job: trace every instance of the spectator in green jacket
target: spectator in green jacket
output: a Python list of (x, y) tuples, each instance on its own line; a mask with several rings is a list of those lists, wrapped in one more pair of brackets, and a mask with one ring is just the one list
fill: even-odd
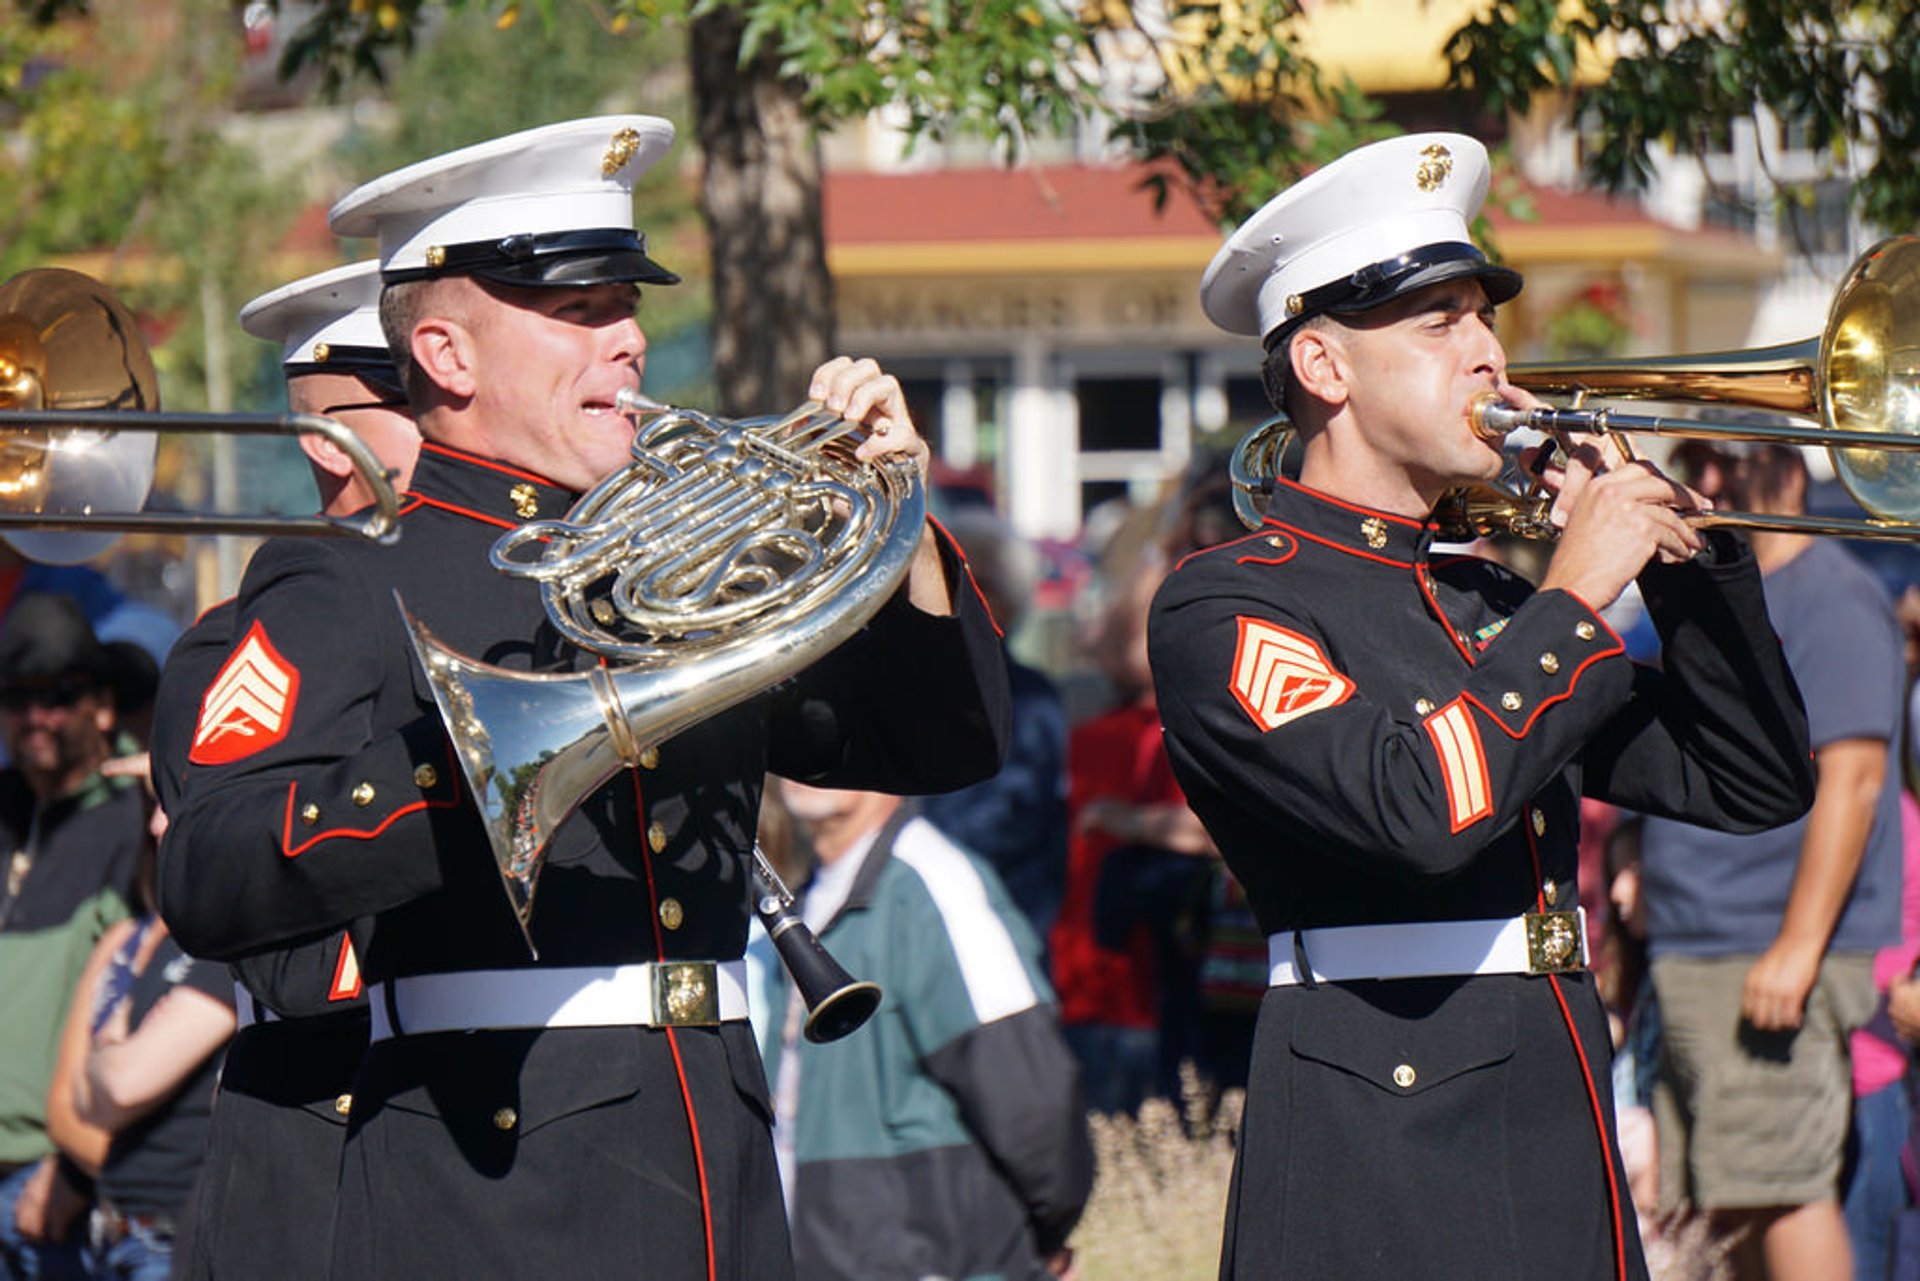
[(774, 1088), (775, 1144), (786, 1189), (798, 1281), (946, 1276), (1024, 1281), (1070, 1274), (1069, 1236), (1092, 1188), (1092, 1154), (1078, 1067), (1060, 1033), (1036, 939), (990, 867), (949, 840), (897, 796), (809, 787), (782, 780), (778, 791), (819, 860), (803, 897), (803, 917), (845, 967), (885, 989), (883, 1004), (868, 1025), (839, 1041), (813, 1045), (799, 1035), (804, 1012), (762, 937), (749, 952), (754, 1020)]

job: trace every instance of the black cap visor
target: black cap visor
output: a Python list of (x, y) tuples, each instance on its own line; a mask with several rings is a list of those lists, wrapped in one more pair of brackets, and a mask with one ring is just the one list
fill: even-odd
[(1300, 311), (1268, 334), (1264, 340), (1265, 349), (1273, 350), (1307, 320), (1318, 315), (1351, 316), (1364, 313), (1417, 290), (1463, 278), (1480, 278), (1490, 302), (1497, 307), (1520, 293), (1524, 281), (1519, 272), (1492, 263), (1472, 244), (1448, 242), (1424, 246), (1392, 259), (1366, 266), (1343, 278), (1300, 294)]
[(577, 287), (624, 283), (664, 285), (679, 284), (680, 278), (648, 257), (644, 237), (632, 230), (615, 228), (514, 235), (498, 240), (443, 246), (438, 265), (383, 272), (387, 284), (461, 274), (497, 284), (518, 287)]

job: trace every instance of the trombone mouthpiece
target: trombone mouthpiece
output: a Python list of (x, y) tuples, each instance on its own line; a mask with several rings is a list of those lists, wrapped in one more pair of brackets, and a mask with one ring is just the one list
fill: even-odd
[(1468, 422), (1475, 434), (1492, 443), (1501, 443), (1511, 431), (1530, 425), (1531, 411), (1505, 403), (1494, 392), (1483, 392), (1472, 399), (1468, 408)]
[(672, 408), (636, 390), (623, 388), (615, 394), (615, 407), (620, 412), (630, 414), (648, 414), (665, 412)]

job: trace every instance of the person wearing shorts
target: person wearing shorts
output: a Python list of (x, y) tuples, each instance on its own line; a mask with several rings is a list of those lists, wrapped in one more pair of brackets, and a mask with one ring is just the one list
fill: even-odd
[[(1848, 1037), (1873, 1012), (1872, 953), (1900, 937), (1901, 852), (1895, 748), (1903, 699), (1902, 645), (1887, 595), (1865, 567), (1835, 543), (1801, 534), (1755, 532), (1751, 541), (1762, 571), (1767, 608), (1805, 702), (1817, 779), (1814, 803), (1806, 819), (1769, 831), (1739, 837), (1655, 818), (1645, 827), (1643, 881), (1654, 977), (1666, 1038), (1655, 1102), (1664, 1208), (1705, 1211), (1714, 1237), (1732, 1247), (1736, 1275), (1785, 1280), (1850, 1276), (1851, 1258), (1840, 1187), (1853, 1092)], [(1766, 444), (1739, 458), (1696, 449), (1691, 484), (1728, 505), (1781, 514), (1804, 512), (1808, 474), (1797, 450)]]

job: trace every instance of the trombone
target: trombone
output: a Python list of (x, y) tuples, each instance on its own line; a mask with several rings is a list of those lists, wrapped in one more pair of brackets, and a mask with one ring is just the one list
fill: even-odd
[[(1688, 513), (1689, 522), (1702, 526), (1898, 541), (1920, 540), (1920, 311), (1920, 235), (1886, 238), (1854, 260), (1832, 302), (1823, 332), (1799, 342), (1733, 352), (1560, 364), (1528, 363), (1509, 369), (1510, 382), (1541, 395), (1571, 397), (1571, 407), (1526, 409), (1504, 404), (1490, 393), (1469, 407), (1469, 424), (1484, 439), (1498, 442), (1515, 430), (1529, 429), (1556, 436), (1567, 432), (1823, 446), (1828, 449), (1836, 476), (1866, 517), (1839, 519), (1734, 511)], [(1551, 496), (1494, 485), (1476, 485), (1452, 491), (1434, 509), (1444, 537), (1462, 540), (1498, 533), (1549, 539), (1557, 532), (1546, 516)], [(1249, 528), (1259, 525), (1291, 430), (1282, 417), (1260, 424), (1237, 445), (1229, 467), (1236, 513)], [(1621, 412), (1610, 406), (1586, 408), (1589, 399), (1740, 406), (1765, 413), (1768, 420), (1749, 422)]]
[[(353, 432), (333, 419), (312, 415), (183, 414), (158, 412), (157, 376), (134, 316), (108, 288), (82, 273), (59, 268), (35, 268), (0, 283), (0, 534), (15, 540), (14, 530), (223, 534), (346, 534), (388, 543), (397, 537), (398, 499), (388, 470)], [(196, 431), (233, 435), (324, 436), (345, 454), (375, 497), (372, 507), (346, 517), (141, 510), (151, 489), (159, 435)], [(36, 543), (29, 554), (60, 560), (61, 547)], [(79, 559), (101, 549), (91, 544)]]

